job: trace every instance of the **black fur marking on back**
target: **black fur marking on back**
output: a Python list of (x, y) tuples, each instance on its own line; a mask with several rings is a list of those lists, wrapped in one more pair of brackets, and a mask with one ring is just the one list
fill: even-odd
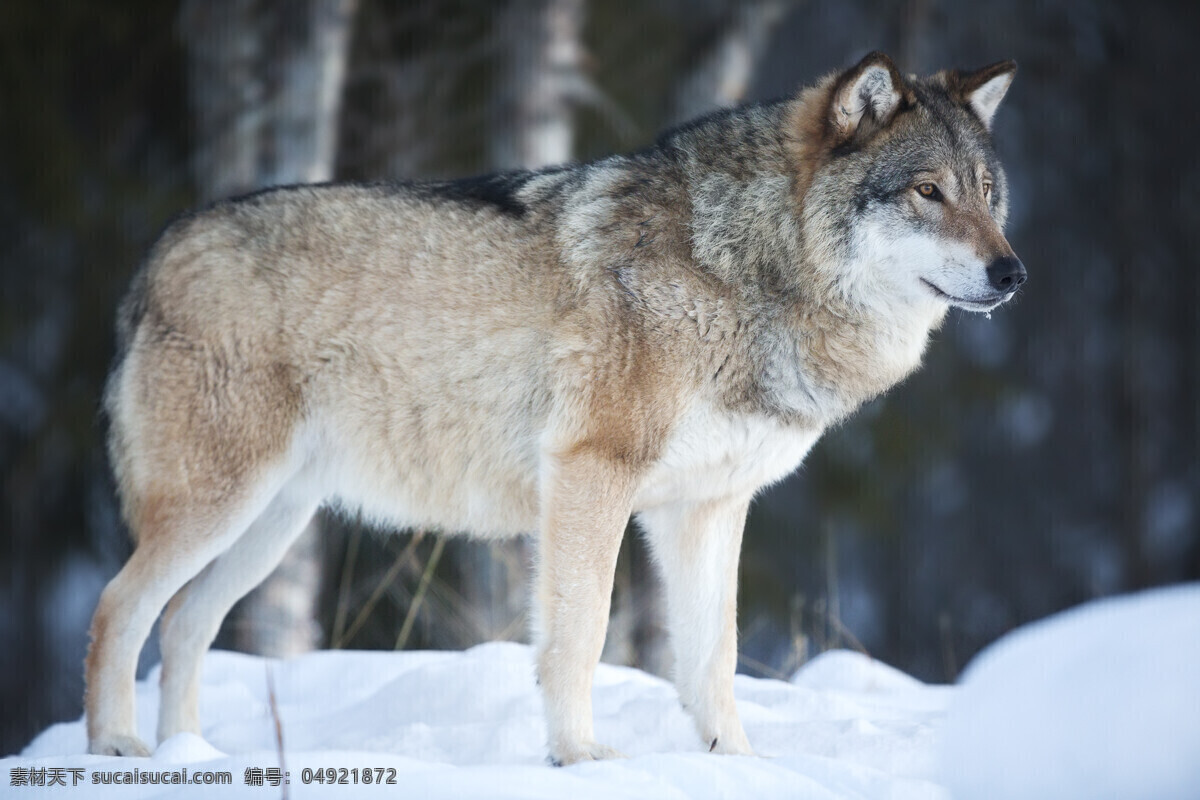
[(291, 183), (268, 186), (214, 200), (192, 212), (184, 213), (181, 217), (195, 216), (211, 209), (273, 201), (277, 195), (288, 194), (311, 193), (315, 189), (349, 185), (348, 184), (325, 181), (313, 183)]
[(528, 211), (527, 207), (517, 196), (519, 192), (536, 173), (530, 171), (518, 170), (491, 174), (428, 184), (418, 187), (429, 192), (431, 196), (461, 203), (472, 206), (489, 208), (506, 215), (521, 217)]

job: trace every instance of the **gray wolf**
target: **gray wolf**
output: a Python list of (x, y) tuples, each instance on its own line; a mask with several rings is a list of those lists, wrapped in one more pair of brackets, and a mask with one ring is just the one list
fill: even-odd
[(710, 752), (751, 754), (735, 705), (737, 563), (747, 507), (757, 491), (793, 471), (823, 431), (912, 372), (949, 307), (987, 311), (1011, 298), (1027, 275), (1002, 234), (1009, 192), (991, 143), (990, 122), (1016, 71), (1013, 62), (917, 78), (877, 53), (789, 98), (714, 114), (669, 132), (645, 151), (584, 164), (452, 182), (289, 187), (219, 203), (174, 222), (154, 245), (119, 313), (119, 354), (105, 393), (111, 463), (136, 550), (99, 600), (86, 667), (89, 748), (96, 754), (147, 755), (135, 731), (134, 684), (137, 652), (163, 607), (160, 737), (198, 731), (197, 688), (202, 657), (229, 608), (269, 573), (319, 506), (333, 503), (394, 527), (425, 527), (486, 537), (537, 534), (534, 634), (551, 760), (563, 764), (618, 755), (593, 739), (591, 680), (604, 641), (616, 555), (626, 523), (634, 515), (662, 571), (679, 696)]

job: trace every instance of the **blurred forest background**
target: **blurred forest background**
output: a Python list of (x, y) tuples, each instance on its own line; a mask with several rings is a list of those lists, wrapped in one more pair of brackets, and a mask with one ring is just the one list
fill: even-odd
[[(925, 369), (823, 439), (799, 473), (763, 495), (753, 507), (745, 542), (740, 616), (744, 672), (784, 676), (822, 647), (858, 647), (925, 680), (949, 681), (976, 651), (1012, 627), (1093, 597), (1200, 577), (1200, 267), (1200, 166), (1195, 4), (997, 0), (975, 5), (936, 0), (428, 0), (218, 0), (12, 1), (0, 6), (0, 751), (14, 753), (47, 723), (79, 715), (86, 630), (100, 590), (129, 553), (106, 465), (98, 400), (114, 347), (114, 310), (142, 254), (170, 217), (204, 201), (277, 183), (456, 176), (591, 157), (647, 145), (663, 127), (716, 107), (781, 95), (881, 48), (914, 73), (1016, 58), (1021, 70), (996, 122), (995, 139), (1012, 181), (1009, 238), (1031, 274), (1025, 291), (990, 319), (954, 311), (930, 348)], [(428, 534), (383, 538), (356, 521), (322, 514), (276, 575), (227, 620), (218, 645), (276, 655), (320, 647), (465, 647), (488, 638), (525, 638), (526, 544), (491, 547)], [(652, 570), (636, 537), (626, 537), (605, 658), (662, 672), (669, 669)], [(158, 660), (151, 641), (142, 667)]]

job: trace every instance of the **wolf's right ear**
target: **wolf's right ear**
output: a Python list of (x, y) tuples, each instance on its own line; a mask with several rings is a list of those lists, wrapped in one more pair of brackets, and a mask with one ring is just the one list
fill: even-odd
[(839, 144), (870, 133), (887, 125), (901, 107), (914, 101), (913, 93), (891, 59), (881, 52), (872, 52), (836, 79), (832, 91), (829, 118), (835, 136)]

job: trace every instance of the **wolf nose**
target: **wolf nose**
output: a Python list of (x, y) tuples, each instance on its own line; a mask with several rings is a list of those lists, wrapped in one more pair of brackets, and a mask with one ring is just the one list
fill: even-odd
[(1013, 292), (1027, 280), (1027, 273), (1021, 261), (1014, 256), (998, 258), (988, 266), (987, 273), (989, 281), (994, 288), (1005, 293)]

